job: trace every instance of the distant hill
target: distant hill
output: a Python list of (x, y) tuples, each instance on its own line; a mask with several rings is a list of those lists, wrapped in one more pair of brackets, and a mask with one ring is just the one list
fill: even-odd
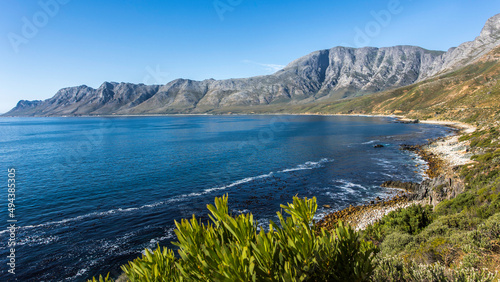
[[(484, 59), (486, 55), (496, 57), (496, 52), (491, 53), (500, 43), (500, 14), (489, 19), (478, 37), (473, 41), (464, 43), (445, 52), (439, 51), (430, 51), (416, 46), (400, 46), (381, 48), (366, 47), (358, 48), (337, 47), (327, 50), (316, 51), (292, 62), (283, 69), (271, 75), (240, 79), (194, 81), (185, 79), (178, 79), (163, 85), (150, 85), (126, 83), (105, 82), (97, 89), (86, 86), (70, 87), (61, 89), (51, 98), (44, 101), (28, 101), (22, 100), (4, 116), (51, 116), (84, 115), (166, 114), (181, 113), (234, 113), (327, 111), (328, 112), (409, 111), (425, 105), (432, 105), (437, 96), (416, 98), (422, 91), (422, 87), (438, 87), (447, 77), (449, 82), (446, 87), (452, 87), (457, 79), (462, 82), (468, 81), (475, 71), (479, 73), (489, 72), (489, 66), (495, 66), (495, 61)], [(469, 75), (456, 78), (457, 72), (464, 71)], [(478, 60), (482, 60), (484, 68), (479, 66)], [(366, 96), (361, 99), (351, 99), (359, 96)], [(438, 95), (445, 95), (447, 88)], [(364, 95), (382, 93), (378, 95)]]

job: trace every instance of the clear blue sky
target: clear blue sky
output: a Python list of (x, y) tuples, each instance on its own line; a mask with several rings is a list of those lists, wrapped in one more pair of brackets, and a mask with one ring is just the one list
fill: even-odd
[[(85, 84), (96, 88), (104, 81), (162, 84), (177, 78), (187, 78), (199, 80), (210, 78), (220, 79), (268, 74), (293, 60), (316, 50), (329, 48), (340, 45), (356, 47), (369, 46), (417, 45), (429, 49), (444, 50), (475, 38), (488, 18), (500, 12), (500, 0), (454, 0), (434, 1), (426, 0), (340, 1), (330, 0), (326, 1), (202, 0), (149, 1), (133, 0), (85, 0), (2, 0), (0, 6), (0, 113), (9, 110), (21, 99), (46, 99), (52, 97), (60, 88)], [(374, 25), (376, 18), (372, 13), (388, 15), (381, 10), (389, 13), (390, 19), (384, 18)], [(359, 35), (356, 28), (367, 31), (363, 37)]]

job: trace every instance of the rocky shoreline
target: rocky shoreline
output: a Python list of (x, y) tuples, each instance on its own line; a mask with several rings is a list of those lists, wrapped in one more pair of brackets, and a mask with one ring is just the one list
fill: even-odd
[[(456, 172), (458, 167), (472, 162), (468, 153), (468, 144), (465, 142), (459, 142), (460, 135), (473, 132), (476, 128), (470, 125), (455, 122), (435, 121), (423, 121), (425, 123), (441, 124), (458, 130), (454, 135), (429, 141), (429, 143), (424, 145), (402, 145), (400, 149), (414, 152), (427, 162), (428, 166), (426, 173), (429, 178), (420, 183), (404, 182), (389, 180), (380, 185), (382, 187), (399, 189), (400, 190), (396, 196), (385, 200), (380, 199), (356, 206), (350, 206), (347, 208), (328, 214), (315, 224), (319, 227), (334, 228), (338, 221), (342, 221), (348, 223), (356, 230), (363, 230), (369, 225), (374, 223), (389, 213), (400, 208), (405, 208), (414, 204), (431, 205), (435, 206), (443, 200), (453, 198), (464, 190), (464, 184)], [(398, 121), (405, 123), (417, 123), (422, 121), (401, 118)]]
[(411, 199), (410, 194), (405, 192), (401, 192), (395, 196), (387, 200), (372, 201), (366, 204), (355, 206), (350, 206), (347, 208), (328, 214), (315, 224), (317, 226), (329, 229), (333, 229), (338, 221), (342, 221), (351, 225), (356, 231), (365, 229), (369, 225), (374, 223), (384, 216), (392, 211), (419, 203), (424, 204), (425, 200), (416, 201)]

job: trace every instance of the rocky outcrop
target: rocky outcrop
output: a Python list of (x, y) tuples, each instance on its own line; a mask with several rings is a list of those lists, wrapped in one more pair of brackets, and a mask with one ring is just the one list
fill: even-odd
[(427, 73), (422, 76), (419, 80), (422, 80), (435, 75), (452, 71), (474, 62), (492, 50), (497, 46), (500, 45), (500, 14), (498, 14), (488, 19), (479, 36), (475, 38), (475, 40), (464, 43), (455, 48), (451, 48), (435, 60)]
[(420, 183), (410, 182), (404, 182), (392, 180), (388, 180), (390, 181), (386, 181), (380, 185), (382, 186), (380, 187), (391, 188), (403, 189), (405, 190), (412, 193), (419, 190), (420, 188)]
[(413, 193), (410, 197), (410, 199), (415, 200), (420, 200), (427, 199), (429, 204), (436, 206), (440, 202), (446, 199), (450, 199), (454, 198), (465, 190), (465, 187), (463, 183), (460, 179), (453, 176), (445, 175), (441, 175), (435, 178), (423, 181)]
[(480, 35), (473, 41), (465, 43), (446, 52), (428, 50), (413, 46), (400, 46), (381, 48), (366, 47), (362, 48), (335, 47), (331, 49), (317, 51), (291, 62), (283, 69), (271, 75), (239, 79), (194, 81), (185, 79), (177, 79), (165, 85), (152, 85), (106, 82), (96, 89), (84, 85), (62, 89), (53, 97), (44, 101), (21, 102), (5, 116), (51, 116), (74, 115), (150, 114), (227, 112), (236, 107), (250, 109), (255, 106), (272, 108), (277, 105), (282, 108), (293, 105), (332, 101), (374, 93), (411, 84), (465, 65), (472, 62), (500, 44), (500, 14), (488, 20)]
[(393, 181), (387, 181), (382, 184), (381, 187), (403, 189), (410, 193), (407, 196), (409, 200), (417, 201), (426, 200), (428, 204), (435, 206), (440, 202), (446, 199), (450, 199), (454, 198), (465, 190), (465, 186), (462, 180), (453, 174), (442, 174), (434, 178), (425, 180), (420, 183)]

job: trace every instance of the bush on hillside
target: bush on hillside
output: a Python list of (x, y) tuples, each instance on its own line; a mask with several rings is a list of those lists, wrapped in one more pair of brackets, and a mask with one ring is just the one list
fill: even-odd
[(494, 281), (496, 275), (485, 270), (479, 270), (462, 266), (455, 268), (447, 268), (438, 263), (427, 265), (418, 264), (411, 260), (405, 260), (399, 257), (384, 257), (379, 259), (377, 263), (378, 265), (371, 278), (372, 281), (396, 281), (400, 282), (421, 281), (441, 281), (464, 282), (472, 281), (477, 282), (485, 282)]
[(402, 232), (411, 235), (415, 235), (420, 232), (433, 221), (433, 212), (431, 206), (424, 206), (419, 205), (412, 205), (406, 208), (400, 208), (391, 212), (375, 223), (368, 226), (363, 233), (363, 237), (367, 240), (372, 240), (376, 242), (381, 242), (386, 236), (395, 232)]

